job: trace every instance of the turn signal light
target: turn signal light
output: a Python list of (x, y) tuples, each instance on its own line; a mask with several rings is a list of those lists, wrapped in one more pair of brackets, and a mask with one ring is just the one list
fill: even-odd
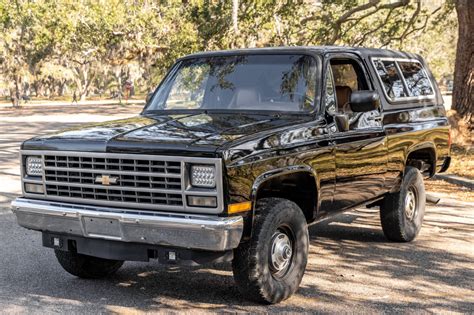
[(243, 212), (251, 210), (252, 204), (250, 201), (246, 201), (248, 202), (243, 202), (234, 204), (230, 204), (228, 207), (228, 213), (230, 214)]
[(25, 183), (25, 192), (30, 193), (40, 194), (44, 194), (44, 188), (42, 184), (39, 184)]
[(212, 196), (187, 196), (187, 200), (188, 206), (195, 207), (206, 207), (213, 208), (217, 207), (217, 198)]

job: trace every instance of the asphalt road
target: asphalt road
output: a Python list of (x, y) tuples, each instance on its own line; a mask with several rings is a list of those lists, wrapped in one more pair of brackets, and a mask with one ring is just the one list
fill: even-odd
[(428, 207), (422, 232), (414, 243), (399, 244), (386, 241), (380, 227), (377, 210), (360, 209), (342, 215), (332, 220), (310, 227), (310, 255), (306, 273), (299, 291), (290, 299), (277, 305), (263, 306), (245, 301), (234, 286), (229, 265), (197, 268), (163, 267), (154, 262), (146, 263), (127, 262), (115, 276), (104, 280), (84, 280), (72, 277), (60, 268), (51, 249), (42, 248), (40, 234), (18, 227), (8, 205), (19, 193), (18, 144), (31, 136), (88, 121), (98, 121), (127, 116), (139, 111), (138, 107), (74, 108), (58, 108), (44, 110), (0, 111), (0, 313), (117, 313), (136, 314), (144, 312), (253, 312), (383, 313), (474, 313), (474, 245), (474, 204), (452, 199), (443, 195), (440, 205)]

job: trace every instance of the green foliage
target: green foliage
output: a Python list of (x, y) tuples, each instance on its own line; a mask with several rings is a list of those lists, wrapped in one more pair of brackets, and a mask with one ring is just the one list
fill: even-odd
[(61, 95), (67, 88), (71, 94), (74, 89), (83, 98), (95, 90), (120, 90), (126, 80), (132, 80), (137, 88), (144, 92), (153, 88), (176, 58), (186, 54), (202, 50), (207, 50), (288, 45), (354, 45), (400, 49), (418, 53), (426, 56), (437, 78), (452, 74), (455, 54), (456, 20), (452, 2), (437, 5), (426, 2), (361, 0), (238, 0), (237, 15), (233, 15), (233, 1), (205, 0), (31, 0), (0, 0), (0, 69), (4, 82), (0, 86), (9, 86), (12, 94)]

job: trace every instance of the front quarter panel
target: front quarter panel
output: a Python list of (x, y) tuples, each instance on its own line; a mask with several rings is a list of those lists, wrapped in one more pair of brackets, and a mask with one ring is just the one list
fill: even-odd
[(226, 166), (229, 204), (246, 201), (256, 201), (259, 186), (267, 180), (274, 177), (294, 172), (309, 172), (313, 174), (316, 182), (318, 201), (332, 199), (334, 184), (335, 167), (332, 147), (330, 143), (327, 127), (324, 119), (319, 119), (257, 136), (253, 139), (229, 149), (224, 153), (224, 159)]

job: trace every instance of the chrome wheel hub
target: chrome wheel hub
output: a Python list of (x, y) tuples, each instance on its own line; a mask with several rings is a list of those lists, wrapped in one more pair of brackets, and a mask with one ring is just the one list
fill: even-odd
[(269, 261), (270, 265), (270, 269), (275, 273), (280, 273), (284, 272), (289, 265), (293, 254), (292, 244), (288, 235), (282, 232), (278, 231), (273, 235), (271, 243)]
[(405, 200), (405, 215), (407, 219), (411, 221), (414, 219), (416, 211), (416, 195), (413, 189), (411, 188), (410, 188), (407, 193)]

